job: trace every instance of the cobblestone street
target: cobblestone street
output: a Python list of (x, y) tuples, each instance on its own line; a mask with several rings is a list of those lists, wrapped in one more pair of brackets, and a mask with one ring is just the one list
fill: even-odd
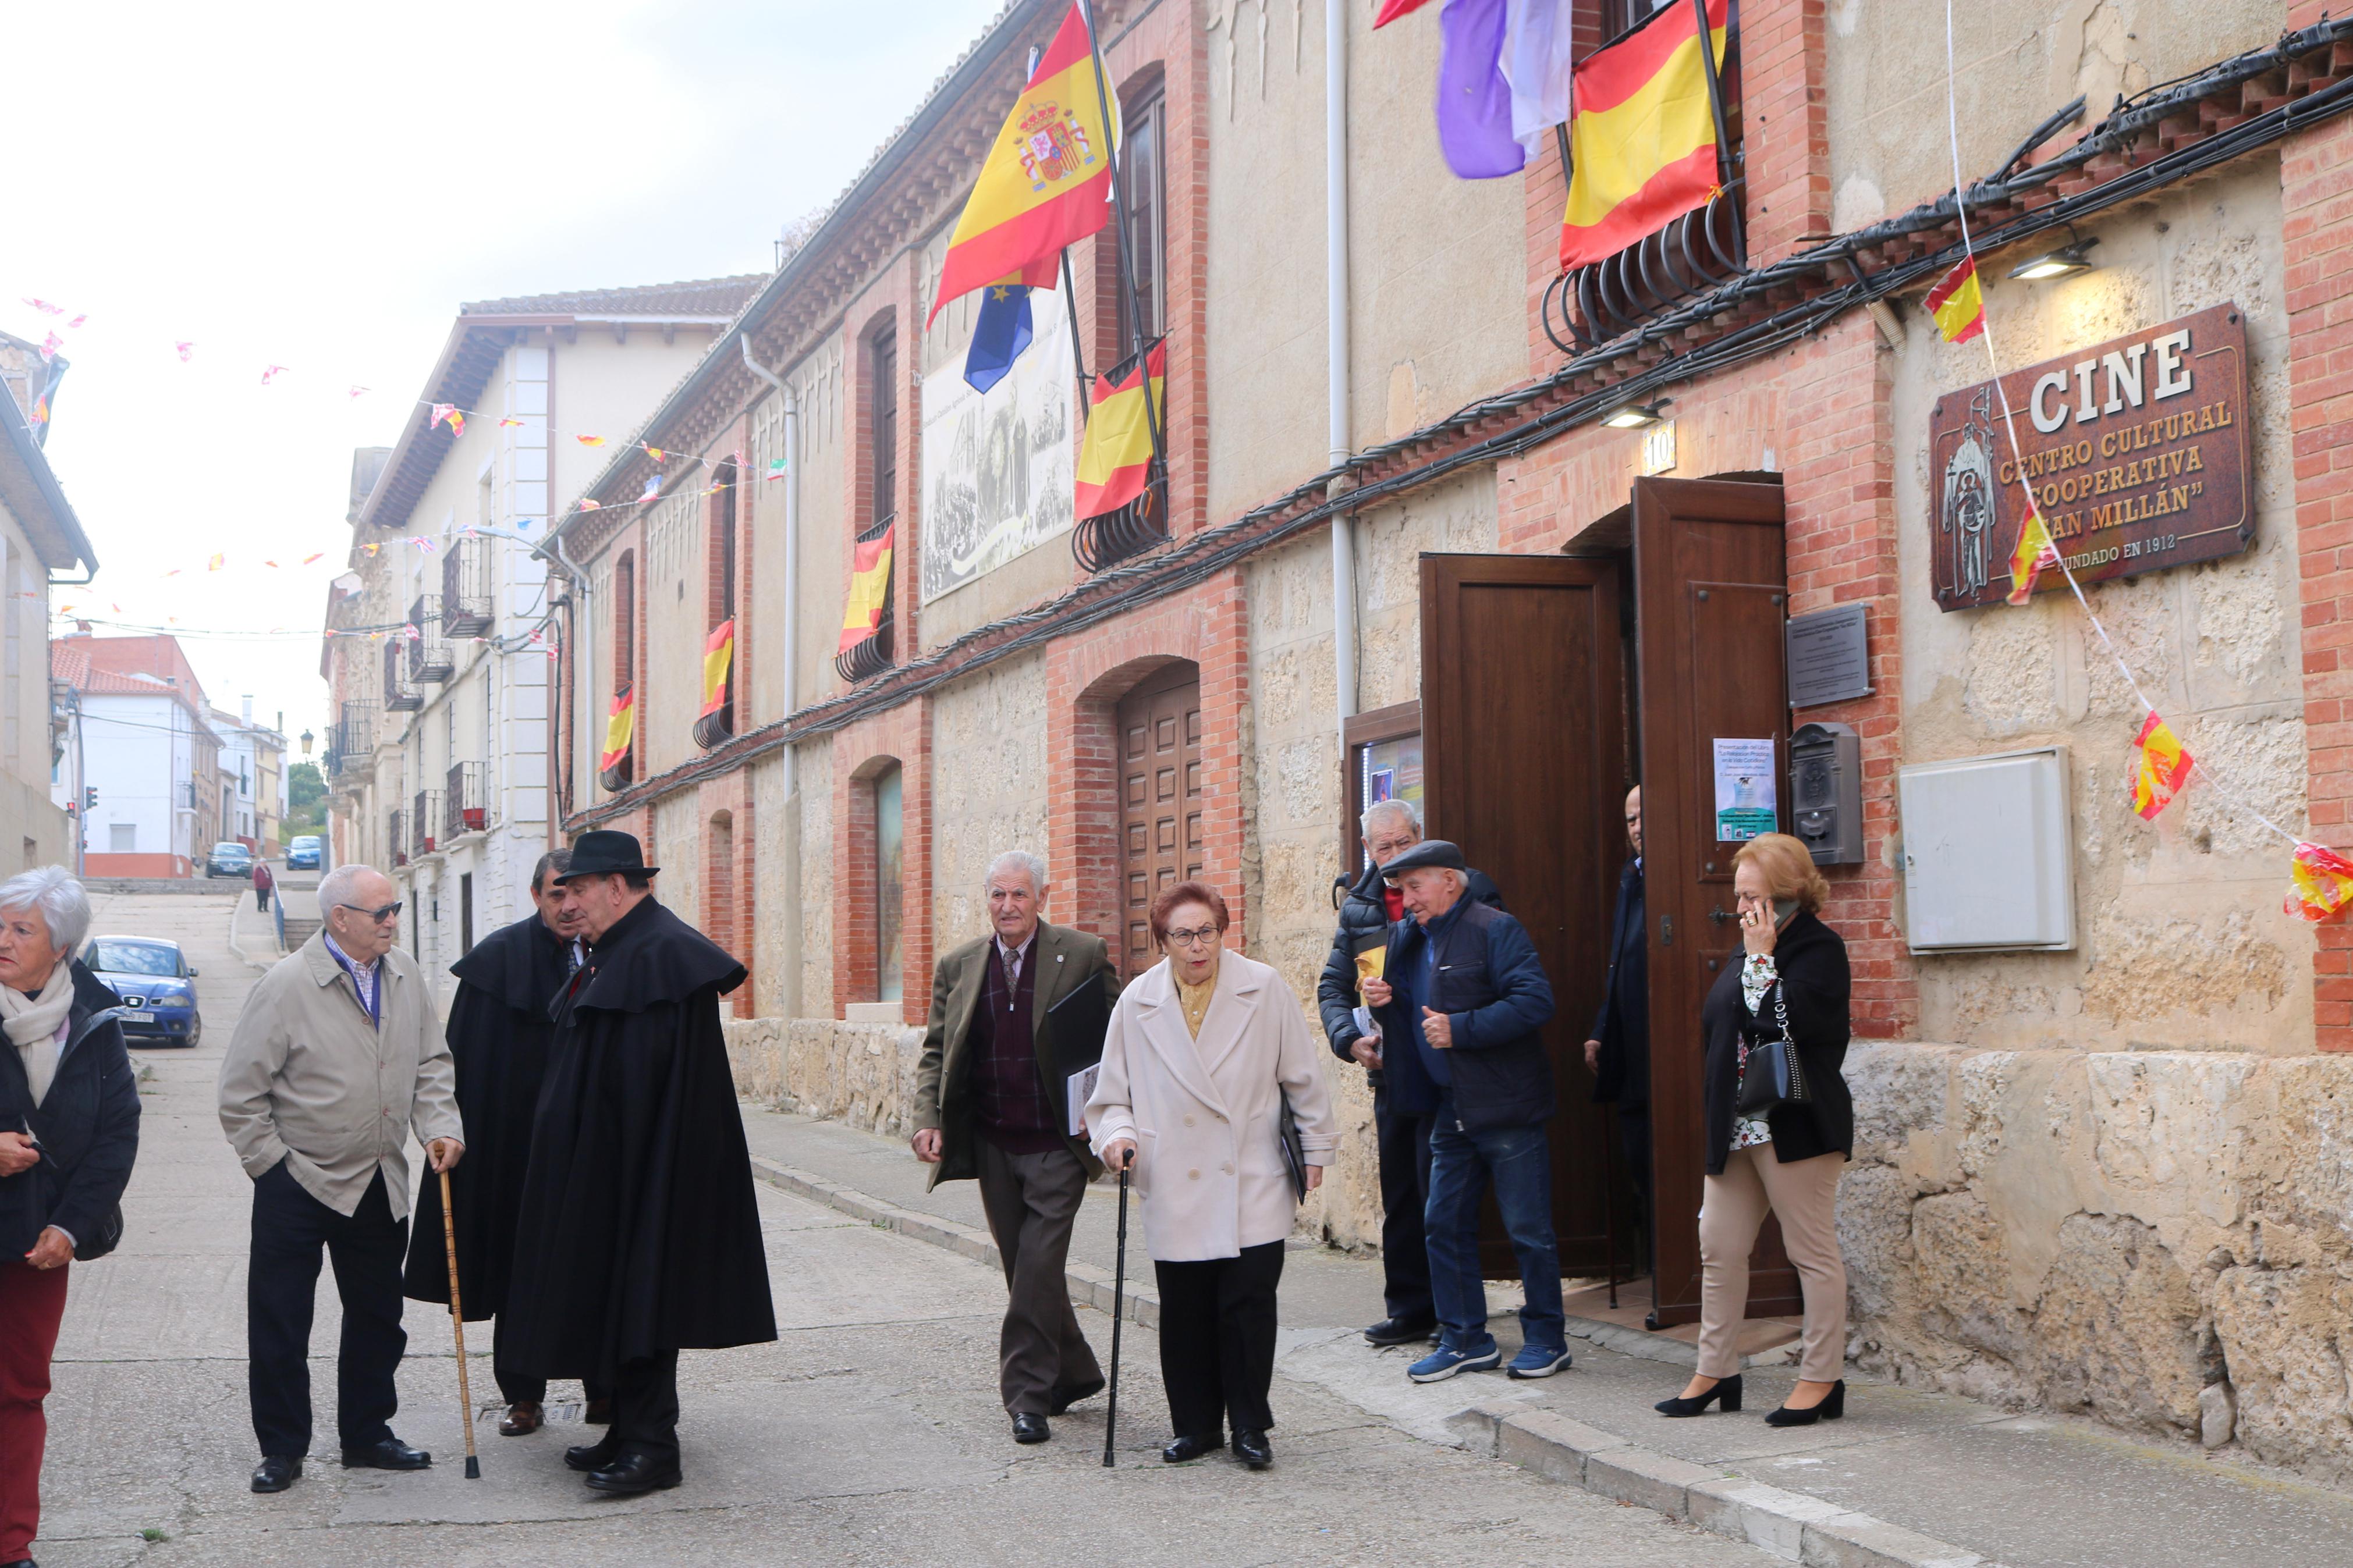
[[(1275, 1469), (1255, 1476), (1220, 1457), (1177, 1471), (1157, 1461), (1165, 1418), (1151, 1332), (1128, 1329), (1118, 1468), (1102, 1468), (1102, 1401), (1074, 1409), (1042, 1448), (1016, 1448), (992, 1396), (1001, 1284), (990, 1268), (765, 1186), (760, 1198), (783, 1338), (774, 1345), (684, 1358), (686, 1485), (641, 1501), (595, 1501), (560, 1461), (562, 1446), (580, 1439), (576, 1405), (533, 1438), (504, 1440), (478, 1417), (483, 1479), (464, 1480), (448, 1319), (412, 1302), (397, 1432), (437, 1455), (433, 1470), (414, 1478), (339, 1469), (331, 1450), (334, 1294), (322, 1286), (311, 1368), (323, 1430), (302, 1480), (282, 1497), (254, 1497), (246, 1488), (254, 1456), (245, 1396), (243, 1287), (248, 1184), (218, 1133), (213, 1077), (254, 973), (227, 947), (232, 899), (215, 896), (101, 896), (95, 930), (176, 937), (198, 964), (206, 1037), (195, 1051), (138, 1050), (147, 1078), (142, 1154), (126, 1205), (129, 1235), (116, 1258), (76, 1270), (56, 1368), (41, 1561), (50, 1568), (134, 1563), (874, 1563), (1106, 1561), (1143, 1563), (1376, 1563), (1704, 1564), (1769, 1562), (1763, 1552), (1465, 1453), (1431, 1447), (1325, 1391), (1278, 1378)], [(489, 1385), (487, 1324), (472, 1331), (477, 1395)], [(1087, 1331), (1107, 1356), (1111, 1320), (1086, 1312)]]

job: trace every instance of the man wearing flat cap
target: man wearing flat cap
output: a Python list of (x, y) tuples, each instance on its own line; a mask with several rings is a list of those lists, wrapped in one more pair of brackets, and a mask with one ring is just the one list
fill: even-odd
[(1480, 1199), (1490, 1185), (1520, 1267), (1525, 1295), (1521, 1314), (1524, 1342), (1506, 1370), (1514, 1378), (1545, 1378), (1567, 1366), (1557, 1244), (1550, 1211), (1551, 1170), (1546, 1124), (1555, 1109), (1555, 1082), (1540, 1031), (1555, 1012), (1555, 998), (1531, 940), (1514, 916), (1464, 896), (1468, 868), (1457, 845), (1430, 838), (1392, 859), (1383, 871), (1400, 889), (1407, 918), (1393, 928), (1381, 978), (1366, 980), (1363, 992), (1382, 1026), (1390, 1096), (1403, 1110), (1432, 1117), (1426, 1236), (1440, 1344), (1409, 1370), (1414, 1382), (1430, 1382), (1501, 1364), (1501, 1351), (1487, 1327), (1486, 1298), (1478, 1256)]
[(588, 951), (549, 1009), (556, 1029), (533, 1130), (501, 1342), (512, 1332), (514, 1370), (528, 1376), (590, 1379), (611, 1391), (612, 1422), (603, 1441), (569, 1449), (564, 1458), (599, 1493), (631, 1495), (680, 1485), (678, 1352), (775, 1341), (776, 1332), (747, 1149), (722, 1031), (718, 998), (745, 980), (744, 967), (656, 900), (637, 838), (601, 829), (583, 835), (556, 881)]

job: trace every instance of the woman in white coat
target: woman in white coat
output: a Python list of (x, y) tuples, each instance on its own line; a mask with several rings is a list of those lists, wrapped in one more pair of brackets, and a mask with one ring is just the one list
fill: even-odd
[(1197, 1458), (1221, 1447), (1229, 1421), (1234, 1453), (1253, 1470), (1271, 1464), (1270, 1391), (1275, 1343), (1276, 1290), (1298, 1201), (1282, 1143), (1284, 1105), (1297, 1128), (1305, 1186), (1318, 1186), (1339, 1132), (1322, 1074), (1323, 1051), (1297, 998), (1273, 968), (1222, 948), (1229, 910), (1215, 889), (1190, 880), (1164, 890), (1151, 907), (1151, 931), (1166, 958), (1124, 989), (1110, 1021), (1098, 1085), (1084, 1111), (1095, 1150), (1110, 1168), (1131, 1168), (1159, 1289), (1161, 1364), (1176, 1436), (1162, 1452), (1171, 1464)]

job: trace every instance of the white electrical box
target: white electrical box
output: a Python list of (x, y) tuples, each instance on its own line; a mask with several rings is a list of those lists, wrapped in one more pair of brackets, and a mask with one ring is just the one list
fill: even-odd
[(2063, 745), (1903, 768), (1898, 777), (1909, 947), (1916, 952), (2073, 949), (2076, 943), (2068, 754)]

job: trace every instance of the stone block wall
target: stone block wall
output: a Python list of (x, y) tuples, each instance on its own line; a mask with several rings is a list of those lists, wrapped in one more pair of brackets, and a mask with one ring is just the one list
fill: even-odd
[(892, 1024), (850, 1024), (824, 1019), (767, 1017), (729, 1021), (723, 1026), (738, 1096), (770, 1108), (839, 1121), (869, 1132), (894, 1136), (912, 1134), (915, 1074), (924, 1033), (921, 1028)]
[(1840, 1230), (1851, 1276), (1850, 1352), (1870, 1372), (1999, 1404), (2078, 1412), (2153, 1436), (2236, 1441), (2250, 1456), (2339, 1483), (2353, 1479), (2353, 1420), (2342, 1342), (2353, 1290), (2353, 1163), (2344, 1158), (2353, 1065), (2333, 1056), (2279, 1058), (2236, 1052), (2005, 1050), (1910, 1043), (1857, 1045), (1844, 1069), (1856, 1099), (1857, 1144), (1840, 1192)]

